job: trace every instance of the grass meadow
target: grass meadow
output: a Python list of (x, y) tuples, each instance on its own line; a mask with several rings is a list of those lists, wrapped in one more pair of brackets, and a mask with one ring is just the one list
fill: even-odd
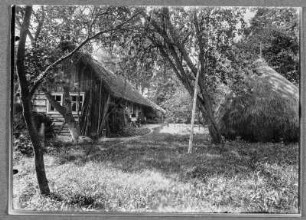
[(189, 138), (187, 125), (170, 124), (156, 129), (151, 133), (142, 137), (124, 142), (114, 141), (109, 142), (74, 146), (70, 144), (54, 144), (45, 155), (46, 173), (52, 193), (50, 197), (44, 197), (40, 195), (35, 174), (33, 158), (14, 154), (14, 168), (18, 169), (19, 173), (13, 177), (13, 204), (15, 209), (22, 210), (57, 211), (90, 211), (113, 212), (204, 212), (253, 213), (298, 213), (298, 158), (299, 144), (266, 143), (249, 143), (239, 140), (227, 142), (222, 145), (211, 145), (207, 130), (202, 128), (195, 128), (194, 147), (192, 154), (187, 154), (188, 142)]

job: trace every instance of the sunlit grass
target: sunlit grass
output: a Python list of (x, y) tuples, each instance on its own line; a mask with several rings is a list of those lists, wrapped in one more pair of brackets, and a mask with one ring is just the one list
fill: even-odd
[(195, 135), (194, 152), (187, 155), (188, 136), (154, 132), (151, 136), (123, 143), (104, 143), (99, 145), (71, 147), (56, 154), (46, 155), (46, 171), (52, 193), (51, 197), (46, 198), (39, 195), (33, 164), (33, 158), (22, 158), (16, 163), (21, 173), (14, 176), (14, 196), (21, 209), (33, 210), (66, 211), (101, 211), (124, 212), (250, 212), (273, 213), (298, 213), (298, 144), (285, 145), (276, 143), (261, 144), (257, 143), (251, 144), (239, 141), (228, 142), (223, 146), (212, 145), (199, 134)]

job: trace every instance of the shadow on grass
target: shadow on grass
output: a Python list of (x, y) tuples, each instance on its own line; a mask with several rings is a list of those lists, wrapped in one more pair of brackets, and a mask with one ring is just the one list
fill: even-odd
[[(187, 154), (189, 135), (176, 135), (165, 133), (160, 133), (161, 128), (157, 128), (151, 134), (141, 138), (123, 143), (105, 143), (97, 145), (88, 145), (78, 146), (76, 149), (72, 148), (65, 154), (60, 155), (60, 160), (62, 163), (73, 162), (78, 165), (91, 161), (107, 163), (111, 163), (113, 167), (123, 170), (125, 172), (140, 172), (146, 170), (157, 170), (166, 175), (174, 175), (183, 181), (193, 179), (197, 179), (204, 182), (210, 177), (216, 175), (222, 175), (230, 178), (239, 175), (247, 175), (259, 168), (263, 167), (258, 165), (263, 164), (294, 165), (298, 165), (298, 144), (285, 145), (278, 143), (248, 143), (240, 141), (236, 141), (228, 142), (223, 145), (213, 145), (209, 143), (207, 136), (198, 134), (194, 136), (194, 148), (192, 154)], [(268, 172), (261, 172), (264, 174)]]

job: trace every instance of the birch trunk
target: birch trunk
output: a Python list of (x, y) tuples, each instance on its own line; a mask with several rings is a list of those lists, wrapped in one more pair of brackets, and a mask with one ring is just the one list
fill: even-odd
[(198, 88), (198, 81), (200, 72), (199, 63), (198, 65), (198, 69), (195, 81), (194, 89), (193, 104), (192, 113), (191, 124), (191, 128), (189, 141), (188, 152), (189, 154), (192, 153), (193, 143), (193, 136), (194, 124), (196, 109), (197, 98)]

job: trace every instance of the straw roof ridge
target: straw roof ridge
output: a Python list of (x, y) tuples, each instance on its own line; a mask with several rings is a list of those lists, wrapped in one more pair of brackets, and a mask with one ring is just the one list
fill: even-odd
[(271, 85), (271, 89), (275, 92), (281, 93), (285, 98), (285, 96), (290, 99), (295, 98), (297, 101), (299, 98), (299, 91), (297, 87), (287, 79), (283, 76), (275, 71), (274, 69), (269, 66), (265, 60), (261, 58), (262, 59), (258, 59), (253, 63), (254, 67), (254, 71), (259, 76), (254, 79), (257, 80), (261, 80), (261, 81), (269, 83)]
[(106, 69), (100, 62), (93, 58), (90, 54), (83, 53), (78, 55), (79, 59), (77, 60), (89, 65), (94, 71), (98, 79), (102, 79), (103, 81), (107, 86), (107, 90), (114, 96), (118, 98), (122, 98), (129, 101), (142, 105), (147, 106), (165, 113), (165, 110), (150, 100), (144, 97), (136, 90), (133, 87), (128, 80), (123, 78), (123, 77), (116, 75), (111, 71)]

